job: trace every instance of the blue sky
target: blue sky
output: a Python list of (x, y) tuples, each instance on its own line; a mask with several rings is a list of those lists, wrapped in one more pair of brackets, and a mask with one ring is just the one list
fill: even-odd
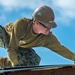
[[(51, 30), (56, 37), (57, 37), (61, 44), (68, 48), (70, 50), (75, 53), (75, 43), (74, 45), (75, 41), (75, 20), (74, 22), (75, 18), (75, 0), (31, 0), (33, 1), (29, 0), (0, 0), (0, 24), (3, 26), (8, 23), (11, 22), (13, 22), (22, 17), (32, 18), (32, 14), (36, 8), (42, 5), (46, 5), (50, 6), (53, 10), (55, 14), (55, 21), (57, 24), (57, 28)], [(61, 56), (57, 54), (46, 48), (42, 47), (36, 47), (38, 48), (34, 48), (37, 53), (38, 53), (41, 58), (40, 66), (41, 65), (48, 65), (63, 64), (74, 64), (74, 62), (65, 58), (64, 58)], [(8, 57), (7, 52), (4, 48), (0, 48), (0, 57)]]

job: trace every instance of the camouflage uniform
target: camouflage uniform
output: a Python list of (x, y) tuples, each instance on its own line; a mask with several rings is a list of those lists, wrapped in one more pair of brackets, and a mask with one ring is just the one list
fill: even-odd
[[(24, 48), (18, 47), (18, 60), (21, 66), (26, 66), (35, 65), (39, 65), (40, 61), (40, 58), (34, 50), (30, 48)], [(4, 48), (8, 48), (7, 47), (9, 43), (9, 39), (10, 39), (8, 35), (5, 31), (5, 30), (1, 25), (0, 27), (0, 46)], [(9, 61), (11, 63), (8, 58), (0, 58), (0, 66), (3, 67), (11, 66), (11, 64), (8, 65)], [(3, 63), (3, 61), (4, 61), (4, 62)]]
[(18, 50), (18, 56), (19, 62), (21, 65), (22, 66), (26, 66), (35, 65), (39, 65), (40, 59), (40, 58), (33, 49), (29, 48), (26, 49), (24, 48), (19, 47)]
[[(18, 50), (18, 58), (19, 62), (21, 65), (22, 66), (28, 66), (39, 65), (40, 59), (40, 58), (33, 49), (30, 48), (29, 50), (28, 48), (26, 49), (19, 47)], [(6, 67), (11, 67), (12, 65), (12, 64), (8, 58), (1, 57), (0, 60), (0, 67), (3, 67), (1, 68)]]
[(0, 47), (7, 48), (9, 41), (9, 37), (4, 28), (4, 26), (3, 28), (0, 24)]

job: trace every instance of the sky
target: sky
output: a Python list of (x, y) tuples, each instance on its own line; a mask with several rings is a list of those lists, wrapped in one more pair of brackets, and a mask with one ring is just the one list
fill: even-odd
[[(36, 8), (38, 8), (40, 6), (45, 5), (49, 6), (53, 9), (55, 16), (55, 21), (57, 25), (57, 27), (51, 30), (53, 34), (57, 37), (61, 44), (68, 48), (68, 49), (74, 53), (75, 53), (75, 43), (74, 45), (75, 41), (75, 0), (0, 0), (0, 24), (3, 26), (5, 26), (7, 23), (14, 22), (18, 19), (23, 17), (28, 18), (32, 18), (32, 14)], [(40, 65), (55, 65), (70, 64), (74, 64), (74, 61), (72, 61), (63, 57), (59, 55), (44, 47), (35, 47), (37, 48), (33, 48), (36, 52), (41, 58)], [(8, 57), (7, 50), (3, 48), (0, 47), (0, 57)]]

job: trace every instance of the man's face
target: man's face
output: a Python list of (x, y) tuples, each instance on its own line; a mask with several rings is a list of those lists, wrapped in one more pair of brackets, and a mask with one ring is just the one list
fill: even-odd
[(35, 22), (36, 31), (34, 31), (38, 34), (42, 34), (41, 33), (45, 35), (48, 35), (50, 31), (50, 28), (48, 28), (42, 25), (40, 22), (36, 21)]

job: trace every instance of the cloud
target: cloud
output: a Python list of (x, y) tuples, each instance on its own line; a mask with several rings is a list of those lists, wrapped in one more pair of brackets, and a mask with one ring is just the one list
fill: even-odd
[[(53, 0), (53, 7), (54, 5), (56, 12), (57, 10), (57, 15), (56, 13), (58, 20), (59, 20), (63, 23), (66, 23), (64, 22), (69, 23), (69, 21), (73, 20), (74, 18), (75, 20), (75, 0)], [(58, 18), (58, 16), (59, 16), (59, 17)]]
[(32, 0), (34, 1), (28, 0), (0, 0), (0, 5), (2, 5), (3, 6), (5, 10), (9, 10), (16, 9), (16, 10), (20, 8), (24, 8), (25, 7), (33, 9), (42, 4), (43, 4), (43, 1), (41, 0), (39, 3), (39, 0)]
[[(75, 17), (75, 6), (74, 5), (75, 5), (75, 0), (53, 0), (51, 1), (51, 0), (46, 0), (44, 1), (44, 0), (40, 0), (40, 3), (39, 0), (33, 0), (32, 2), (31, 0), (0, 0), (0, 5), (3, 6), (3, 7), (5, 10), (13, 10), (13, 9), (16, 9), (16, 10), (20, 8), (25, 8), (26, 7), (27, 8), (35, 9), (37, 7), (41, 5), (45, 4), (50, 6), (53, 5), (55, 8), (56, 9), (59, 10), (60, 14), (62, 15), (63, 13), (66, 13), (64, 15), (66, 15), (67, 17)], [(60, 10), (59, 10), (60, 9)]]
[(34, 1), (28, 0), (0, 0), (0, 22), (5, 20), (6, 16), (6, 15), (11, 14), (11, 12), (15, 11), (13, 12), (15, 12), (19, 10), (24, 8), (25, 10), (25, 8), (28, 9), (34, 10), (36, 8), (42, 4), (43, 4), (43, 1), (41, 0), (39, 3), (39, 0), (32, 0)]
[(8, 12), (19, 10), (23, 8), (27, 8), (33, 10), (34, 10), (39, 6), (44, 5), (48, 5), (52, 7), (55, 13), (57, 23), (58, 22), (60, 21), (62, 23), (68, 23), (68, 25), (70, 21), (75, 18), (75, 5), (74, 7), (75, 3), (75, 0), (40, 0), (40, 3), (39, 0), (32, 0), (34, 1), (28, 0), (0, 0), (0, 7), (1, 5), (3, 9), (2, 10), (2, 14), (4, 11), (4, 15), (6, 12), (10, 13)]

